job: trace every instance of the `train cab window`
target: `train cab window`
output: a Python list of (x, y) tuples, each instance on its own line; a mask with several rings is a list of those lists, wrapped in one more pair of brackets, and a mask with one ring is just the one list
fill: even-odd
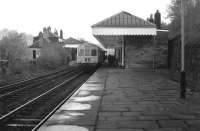
[(92, 57), (93, 56), (96, 56), (97, 54), (97, 52), (94, 48), (91, 52)]
[(80, 49), (79, 52), (79, 56), (84, 56), (84, 49)]
[(90, 49), (85, 49), (85, 56), (90, 56)]

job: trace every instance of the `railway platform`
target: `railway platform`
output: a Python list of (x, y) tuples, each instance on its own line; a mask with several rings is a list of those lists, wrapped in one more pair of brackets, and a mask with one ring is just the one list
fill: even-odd
[(181, 100), (179, 97), (179, 84), (171, 80), (168, 75), (167, 71), (158, 70), (156, 73), (149, 69), (140, 68), (130, 69), (108, 68), (99, 68), (76, 92), (67, 102), (63, 105), (40, 127), (39, 131), (200, 131), (200, 100), (198, 95), (193, 96), (190, 92), (186, 100)]

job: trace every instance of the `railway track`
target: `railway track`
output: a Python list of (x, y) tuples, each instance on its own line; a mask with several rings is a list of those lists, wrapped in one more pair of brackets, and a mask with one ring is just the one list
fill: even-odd
[(5, 94), (0, 97), (0, 106), (3, 107), (3, 111), (1, 108), (0, 117), (0, 130), (5, 131), (28, 131), (33, 129), (35, 130), (39, 127), (38, 123), (40, 126), (42, 121), (43, 123), (58, 106), (62, 102), (68, 98), (73, 91), (83, 83), (95, 70), (95, 67), (89, 72), (85, 73), (86, 71), (84, 67), (80, 67), (78, 68), (69, 70), (65, 72), (61, 72), (56, 75), (53, 75), (42, 78), (42, 80), (34, 81), (34, 84), (28, 83), (28, 86), (21, 87), (15, 90)]
[(10, 88), (14, 87), (15, 88), (21, 86), (27, 85), (34, 82), (35, 81), (37, 81), (48, 77), (49, 76), (55, 75), (61, 72), (65, 71), (69, 71), (73, 69), (74, 68), (76, 67), (68, 67), (68, 68), (60, 70), (55, 71), (51, 73), (46, 73), (40, 76), (32, 78), (22, 80), (14, 82), (15, 83), (0, 83), (1, 84), (0, 89), (0, 93), (2, 93), (2, 90), (10, 89), (13, 90)]
[(1, 87), (0, 88), (0, 100), (3, 97), (7, 96), (16, 92), (16, 93), (20, 91), (25, 89), (26, 88), (33, 88), (37, 86), (41, 85), (41, 84), (54, 79), (56, 78), (64, 75), (71, 72), (77, 68), (70, 68), (68, 69), (67, 69), (55, 72), (54, 73), (43, 76), (28, 80), (29, 81), (23, 81), (19, 83), (18, 82), (13, 84)]

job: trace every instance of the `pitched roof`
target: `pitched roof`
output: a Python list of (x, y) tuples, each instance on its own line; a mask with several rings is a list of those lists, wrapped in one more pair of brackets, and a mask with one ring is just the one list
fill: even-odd
[(41, 48), (41, 44), (40, 46), (39, 42), (35, 42), (37, 43), (33, 43), (33, 44), (28, 47), (30, 48)]
[(82, 44), (82, 42), (78, 40), (71, 37), (69, 38), (65, 40), (64, 39), (64, 44)]
[(47, 39), (41, 38), (36, 41), (33, 41), (33, 44), (28, 47), (31, 48), (42, 48), (43, 45), (47, 43), (49, 43), (49, 41), (45, 40)]
[(127, 12), (123, 11), (121, 11), (121, 12), (110, 17), (93, 25), (92, 27), (140, 27), (153, 28), (151, 27), (155, 28), (156, 27), (155, 24), (150, 23), (150, 22), (138, 17), (131, 14)]

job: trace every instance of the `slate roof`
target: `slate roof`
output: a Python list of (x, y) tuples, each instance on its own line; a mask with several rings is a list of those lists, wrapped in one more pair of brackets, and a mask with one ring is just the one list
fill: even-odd
[(41, 38), (38, 36), (34, 37), (33, 38), (33, 42), (35, 42), (39, 40)]
[(64, 44), (82, 44), (82, 42), (78, 40), (71, 37), (69, 38), (65, 40), (64, 39)]
[(95, 24), (91, 27), (139, 27), (152, 28), (156, 28), (155, 24), (152, 23), (148, 21), (131, 14), (127, 12), (123, 11), (121, 11), (121, 12), (101, 21), (96, 24)]
[(33, 43), (33, 44), (28, 47), (30, 48), (41, 48), (41, 44), (40, 46), (39, 42), (35, 42), (37, 43)]
[(42, 38), (40, 39), (36, 40), (38, 41), (33, 41), (33, 44), (28, 47), (30, 48), (42, 48), (42, 45), (46, 43), (49, 43), (46, 39)]

